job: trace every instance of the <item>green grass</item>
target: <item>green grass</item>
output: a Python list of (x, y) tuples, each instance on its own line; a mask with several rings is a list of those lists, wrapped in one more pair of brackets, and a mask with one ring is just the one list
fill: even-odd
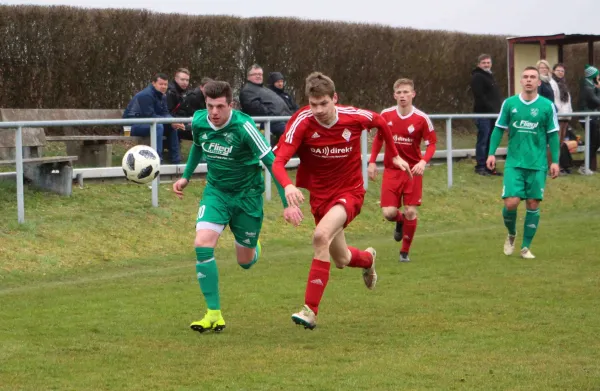
[[(333, 270), (321, 308), (317, 330), (309, 331), (293, 325), (289, 317), (302, 305), (307, 274), (312, 256), (310, 242), (314, 225), (309, 214), (299, 229), (282, 224), (279, 201), (267, 202), (264, 228), (261, 235), (263, 258), (248, 272), (235, 264), (231, 233), (225, 232), (217, 250), (223, 307), (227, 328), (222, 334), (197, 334), (188, 329), (189, 322), (201, 318), (204, 307), (195, 277), (193, 247), (193, 222), (204, 181), (194, 181), (183, 201), (176, 200), (166, 183), (160, 185), (160, 208), (151, 208), (149, 188), (127, 184), (90, 184), (66, 198), (36, 192), (26, 187), (26, 225), (16, 225), (15, 187), (0, 182), (0, 372), (0, 390), (543, 390), (600, 390), (600, 292), (600, 260), (597, 234), (600, 229), (599, 177), (567, 176), (548, 182), (539, 231), (531, 247), (538, 259), (527, 261), (501, 254), (505, 234), (500, 215), (501, 178), (474, 176), (471, 164), (457, 164), (452, 190), (445, 187), (445, 165), (427, 170), (424, 201), (409, 264), (397, 263), (398, 244), (390, 237), (394, 226), (382, 220), (377, 203), (379, 183), (371, 184), (362, 213), (347, 230), (348, 242), (359, 247), (376, 246), (380, 279), (376, 290), (367, 292), (357, 269)], [(517, 229), (522, 232), (522, 208)]]

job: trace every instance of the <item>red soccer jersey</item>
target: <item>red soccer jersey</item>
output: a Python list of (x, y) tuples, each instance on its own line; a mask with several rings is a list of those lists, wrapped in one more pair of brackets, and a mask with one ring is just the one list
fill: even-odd
[[(311, 197), (326, 199), (348, 191), (355, 191), (363, 188), (363, 180), (361, 172), (361, 150), (360, 139), (362, 130), (376, 128), (384, 139), (392, 140), (390, 131), (385, 122), (379, 114), (369, 111), (347, 106), (336, 106), (336, 119), (332, 125), (326, 126), (318, 122), (307, 105), (300, 110), (289, 120), (284, 133), (281, 137), (275, 151), (276, 157), (273, 167), (273, 172), (280, 184), (284, 187), (291, 183), (284, 166), (296, 152), (301, 161), (296, 178), (296, 186), (306, 188), (311, 193)], [(398, 152), (392, 142), (390, 146), (386, 142), (386, 155), (396, 156)]]
[[(423, 159), (428, 162), (433, 156), (437, 139), (433, 124), (427, 115), (415, 107), (408, 116), (401, 116), (397, 106), (394, 106), (382, 111), (381, 115), (389, 126), (392, 132), (394, 142), (401, 157), (408, 162), (411, 167)], [(378, 133), (373, 143), (373, 147), (370, 162), (374, 162), (380, 150), (383, 140)], [(384, 159), (384, 168), (395, 168), (392, 163), (392, 159), (385, 154)], [(424, 140), (427, 147), (425, 158), (423, 158), (421, 152), (421, 142)]]

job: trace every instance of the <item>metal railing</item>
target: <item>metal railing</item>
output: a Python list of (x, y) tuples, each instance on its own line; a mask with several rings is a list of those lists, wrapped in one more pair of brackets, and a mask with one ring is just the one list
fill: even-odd
[[(25, 219), (23, 167), (23, 147), (22, 128), (77, 126), (96, 126), (119, 125), (151, 124), (150, 133), (151, 147), (155, 149), (157, 144), (156, 135), (156, 124), (185, 123), (190, 123), (193, 118), (189, 118), (160, 118), (126, 119), (84, 120), (50, 121), (26, 121), (0, 122), (0, 129), (5, 128), (16, 129), (15, 148), (18, 223), (23, 223)], [(498, 114), (433, 114), (428, 117), (433, 120), (446, 120), (446, 143), (447, 177), (448, 188), (452, 187), (453, 181), (452, 119), (460, 119), (497, 118)], [(558, 117), (585, 117), (585, 168), (589, 171), (590, 151), (589, 145), (590, 135), (590, 117), (599, 117), (600, 113), (596, 112), (581, 112), (562, 115)], [(367, 147), (367, 132), (363, 131), (361, 137), (362, 171), (365, 189), (368, 188), (367, 167), (370, 154)], [(265, 123), (265, 138), (270, 146), (271, 122), (286, 121), (291, 117), (284, 117), (253, 117), (255, 123)], [(269, 172), (265, 167), (265, 196), (269, 201), (272, 197), (271, 189), (272, 179)], [(152, 183), (152, 206), (158, 207), (158, 177)]]

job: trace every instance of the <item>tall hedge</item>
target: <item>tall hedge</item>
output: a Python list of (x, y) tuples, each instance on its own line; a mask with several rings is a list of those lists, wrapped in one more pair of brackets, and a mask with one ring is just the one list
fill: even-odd
[[(193, 84), (205, 76), (230, 81), (237, 93), (243, 84), (247, 67), (256, 62), (264, 67), (266, 80), (270, 71), (281, 71), (286, 77), (288, 87), (300, 102), (306, 102), (303, 95), (304, 79), (311, 71), (319, 70), (334, 78), (342, 102), (378, 110), (393, 104), (391, 84), (400, 76), (415, 79), (417, 93), (416, 104), (424, 110), (435, 113), (472, 112), (472, 98), (469, 88), (470, 72), (473, 68), (478, 54), (485, 52), (493, 56), (497, 81), (506, 95), (506, 41), (504, 37), (386, 27), (374, 25), (321, 21), (307, 21), (290, 18), (245, 18), (214, 16), (195, 16), (154, 13), (142, 10), (93, 10), (58, 6), (50, 7), (28, 6), (0, 6), (0, 107), (23, 108), (123, 108), (134, 93), (147, 85), (152, 74), (159, 71), (172, 75), (176, 68), (185, 67), (191, 70)], [(581, 64), (568, 62), (574, 73)], [(574, 48), (572, 54), (581, 53), (581, 48)]]

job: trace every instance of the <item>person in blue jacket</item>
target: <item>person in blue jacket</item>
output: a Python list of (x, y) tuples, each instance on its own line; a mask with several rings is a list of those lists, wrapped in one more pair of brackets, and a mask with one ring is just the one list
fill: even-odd
[[(168, 76), (163, 73), (158, 73), (153, 76), (151, 84), (141, 91), (136, 94), (129, 103), (123, 114), (123, 118), (173, 118), (168, 110), (167, 105), (166, 94), (168, 86)], [(162, 162), (163, 158), (163, 136), (167, 136), (167, 147), (169, 151), (170, 162), (173, 164), (180, 164), (181, 162), (178, 136), (176, 131), (184, 129), (184, 125), (177, 123), (175, 124), (157, 124), (156, 128), (157, 142), (157, 150)], [(131, 136), (137, 136), (146, 137), (150, 136), (150, 124), (136, 124), (131, 127)]]

